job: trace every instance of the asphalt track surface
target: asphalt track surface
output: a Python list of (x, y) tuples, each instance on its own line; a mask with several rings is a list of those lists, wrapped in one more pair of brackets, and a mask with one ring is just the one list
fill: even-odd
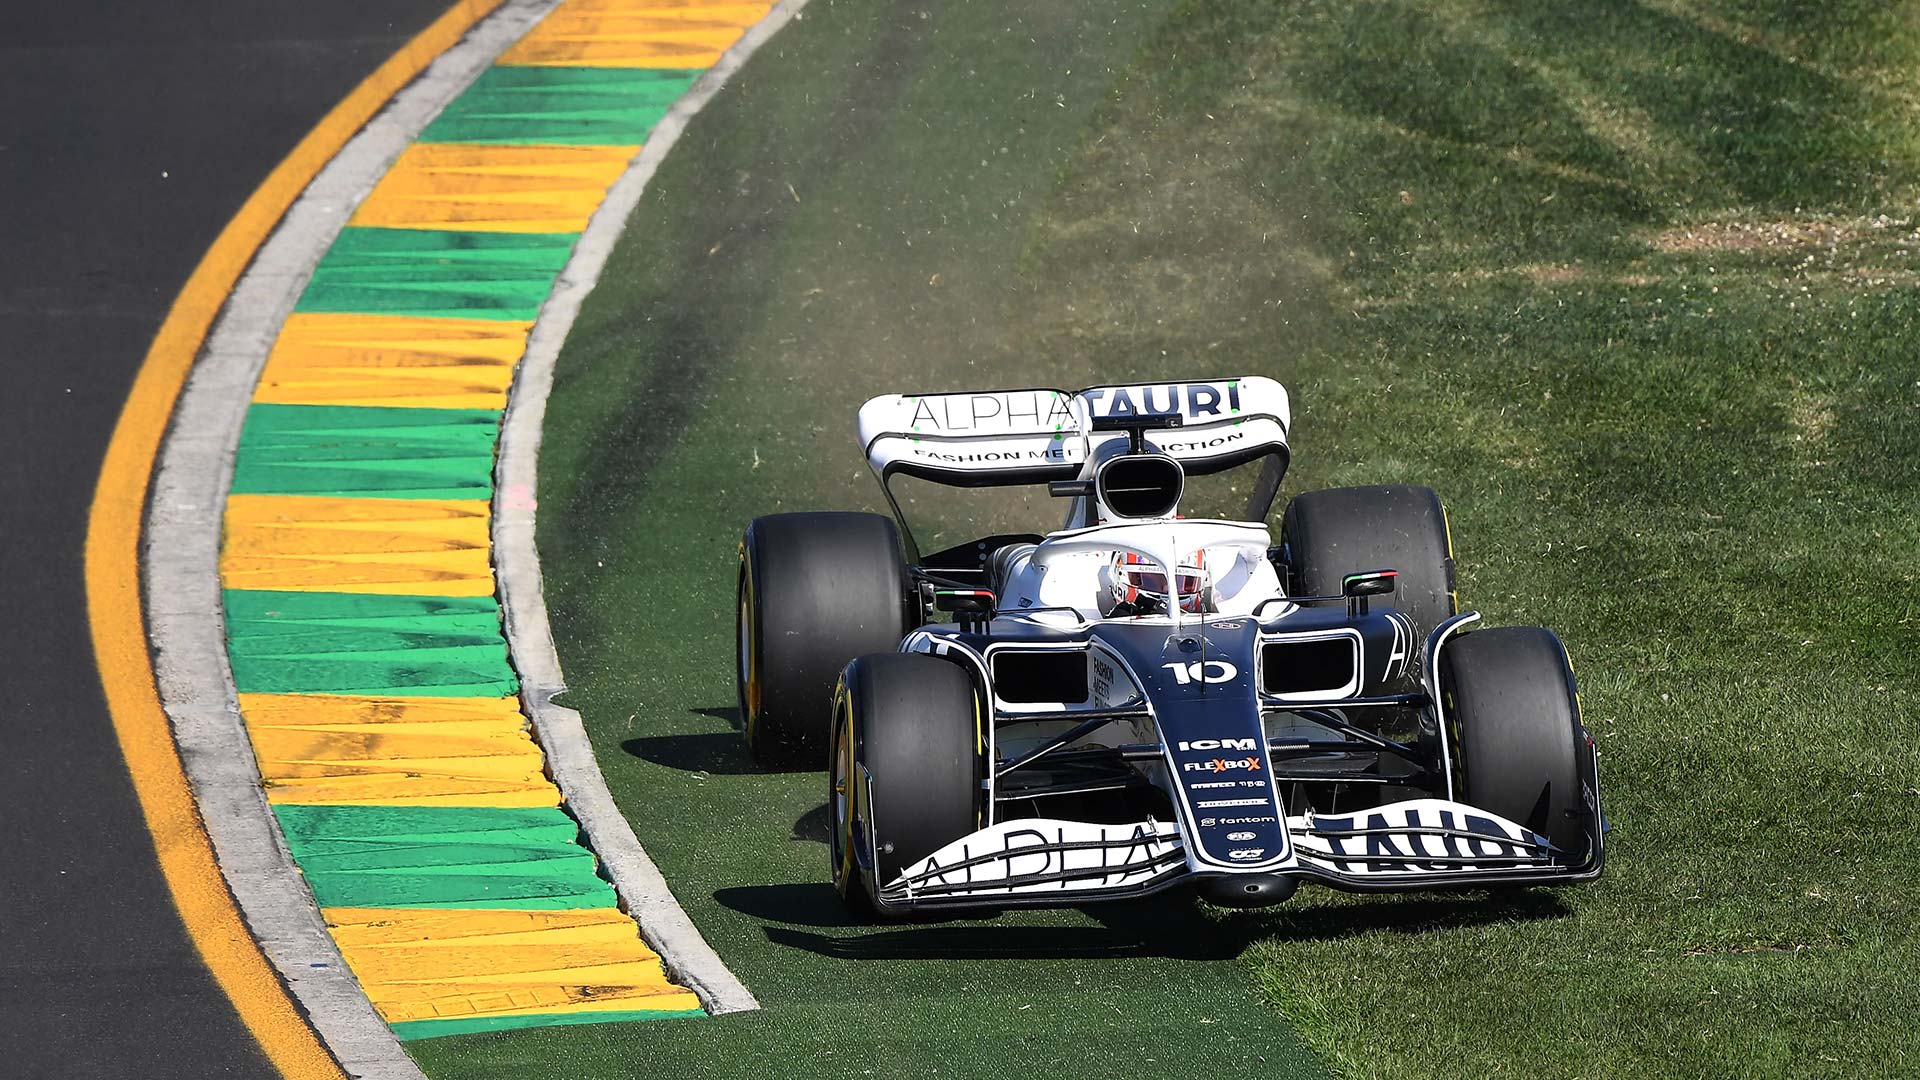
[(297, 141), (365, 76), (446, 9), (446, 0), (203, 0), (176, 6), (63, 1), (9, 7), (0, 46), (0, 371), (0, 504), (7, 512), (0, 566), (0, 702), (0, 997), (0, 1075), (11, 1077), (247, 1077), (276, 1075), (197, 956), (172, 905), (121, 756), (92, 660), (82, 573), (88, 508), (103, 452), (135, 373), (173, 298), (226, 221)]

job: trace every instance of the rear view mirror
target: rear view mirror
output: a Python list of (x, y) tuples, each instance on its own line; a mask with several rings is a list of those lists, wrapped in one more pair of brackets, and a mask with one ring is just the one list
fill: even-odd
[(934, 593), (934, 608), (939, 611), (967, 615), (978, 615), (992, 613), (996, 599), (993, 591), (981, 589), (936, 589)]
[(1393, 569), (1381, 569), (1352, 573), (1343, 578), (1342, 596), (1353, 598), (1389, 594), (1395, 590), (1398, 571)]
[(1372, 596), (1391, 594), (1396, 588), (1398, 571), (1393, 569), (1380, 569), (1353, 573), (1345, 576), (1342, 582), (1342, 594), (1348, 598), (1350, 613), (1363, 614), (1368, 611), (1368, 598)]

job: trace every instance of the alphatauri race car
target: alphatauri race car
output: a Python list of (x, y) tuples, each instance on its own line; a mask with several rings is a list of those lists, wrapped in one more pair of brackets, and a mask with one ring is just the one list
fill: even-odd
[[(740, 547), (737, 686), (747, 747), (761, 762), (826, 764), (832, 880), (850, 906), (888, 918), (926, 909), (1079, 904), (1191, 885), (1214, 904), (1251, 907), (1285, 901), (1303, 879), (1360, 891), (1563, 884), (1596, 879), (1605, 861), (1598, 772), (1566, 652), (1554, 633), (1534, 627), (1474, 628), (1479, 615), (1457, 613), (1450, 534), (1438, 495), (1416, 485), (1340, 488), (1296, 494), (1286, 505), (1277, 542), (1265, 525), (1289, 461), (1287, 392), (1270, 378), (875, 397), (859, 410), (858, 435), (894, 514), (786, 513), (754, 519)], [(1065, 504), (1064, 527), (1045, 534), (994, 534), (922, 554), (895, 488), (904, 477), (961, 490), (1039, 484)], [(1182, 517), (1187, 481), (1234, 471), (1247, 479), (1234, 519)]]

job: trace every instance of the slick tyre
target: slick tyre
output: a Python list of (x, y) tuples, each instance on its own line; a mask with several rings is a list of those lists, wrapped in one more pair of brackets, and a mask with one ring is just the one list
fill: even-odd
[(859, 657), (846, 667), (834, 696), (834, 723), (828, 791), (832, 870), (835, 887), (851, 909), (868, 914), (890, 914), (876, 901), (881, 887), (895, 880), (904, 869), (979, 828), (983, 816), (981, 711), (971, 678), (956, 664), (925, 655), (892, 653)]
[(906, 572), (895, 525), (889, 518), (866, 513), (794, 513), (758, 517), (749, 526), (740, 547), (737, 601), (737, 684), (739, 707), (747, 748), (754, 759), (767, 766), (819, 768), (825, 761), (835, 682), (842, 668), (857, 655), (894, 650), (908, 629)]
[(1529, 828), (1576, 858), (1586, 851), (1589, 810), (1581, 788), (1591, 754), (1580, 721), (1574, 677), (1563, 645), (1551, 631), (1535, 627), (1509, 627), (1462, 633), (1441, 650), (1441, 687), (1458, 754), (1458, 790), (1461, 800)]
[(1395, 594), (1382, 600), (1411, 617), (1421, 638), (1456, 612), (1455, 573), (1447, 519), (1438, 495), (1431, 489), (1408, 484), (1330, 489), (1299, 494), (1289, 501), (1281, 525), (1293, 595), (1339, 595), (1344, 576), (1361, 570), (1398, 569)]

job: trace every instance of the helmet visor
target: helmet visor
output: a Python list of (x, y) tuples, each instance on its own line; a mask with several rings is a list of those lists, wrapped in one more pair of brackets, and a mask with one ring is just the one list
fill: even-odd
[[(1157, 568), (1127, 566), (1122, 568), (1130, 585), (1140, 593), (1165, 600), (1168, 595), (1167, 576)], [(1206, 585), (1205, 573), (1197, 568), (1180, 567), (1175, 576), (1175, 583), (1182, 597), (1196, 596)]]

